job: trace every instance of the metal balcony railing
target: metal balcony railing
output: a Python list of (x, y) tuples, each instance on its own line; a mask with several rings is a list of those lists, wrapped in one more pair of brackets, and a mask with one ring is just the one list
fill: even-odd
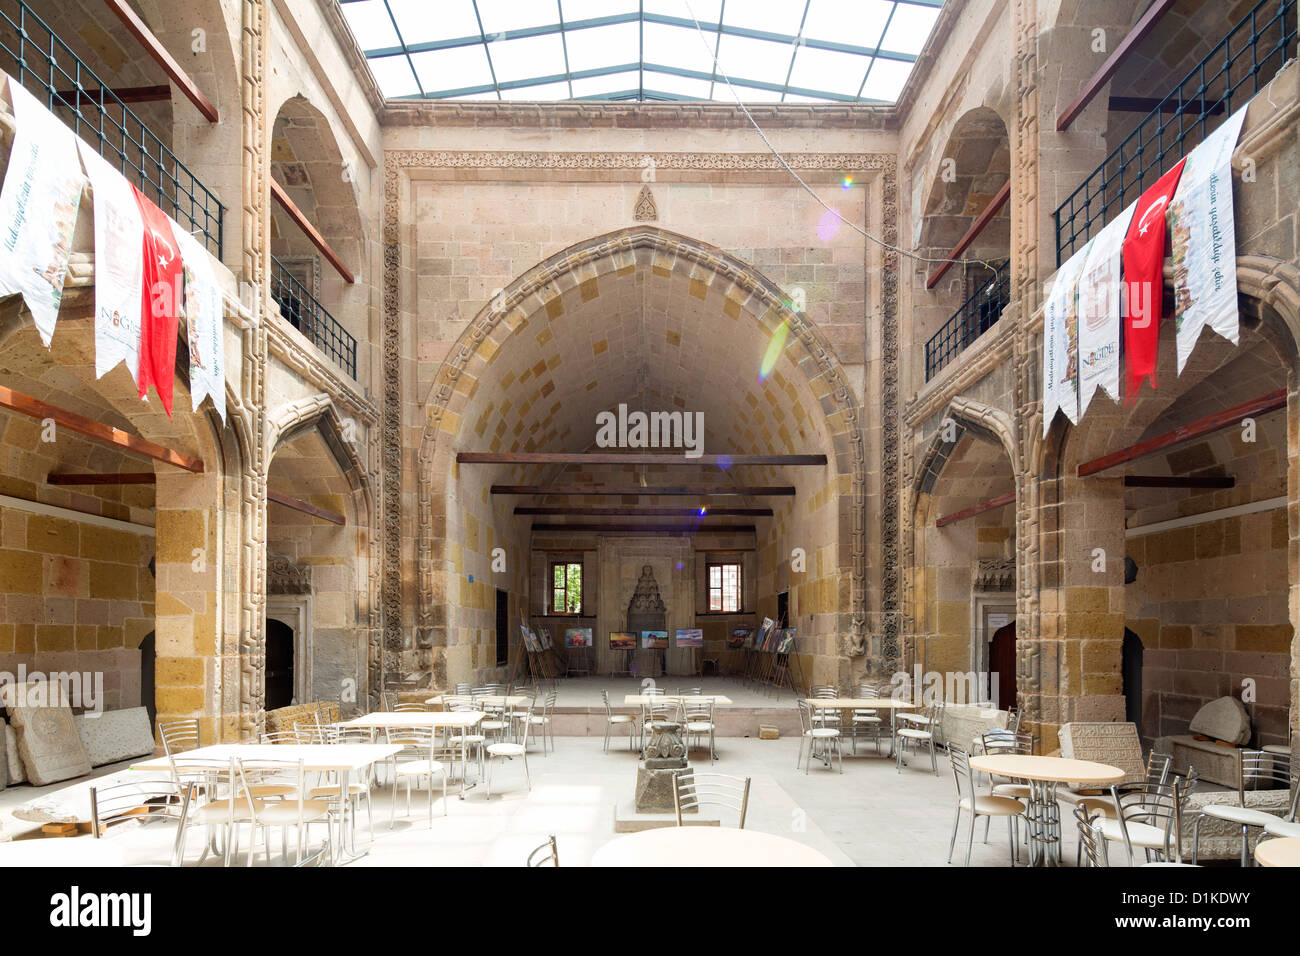
[(930, 381), (942, 368), (996, 323), (1010, 300), (1010, 260), (1000, 265), (992, 276), (977, 289), (926, 344), (926, 382)]
[(354, 379), (356, 378), (356, 341), (289, 270), (278, 260), (272, 256), (271, 293), (284, 318)]
[(1295, 53), (1297, 0), (1261, 0), (1229, 32), (1141, 122), (1055, 211), (1057, 267), (1087, 243), (1108, 221), (1174, 165), (1230, 114), (1266, 85)]
[(0, 68), (18, 80), (166, 213), (198, 237), (217, 258), (221, 258), (224, 209), (214, 193), (202, 184), (149, 128), (22, 0), (0, 0)]

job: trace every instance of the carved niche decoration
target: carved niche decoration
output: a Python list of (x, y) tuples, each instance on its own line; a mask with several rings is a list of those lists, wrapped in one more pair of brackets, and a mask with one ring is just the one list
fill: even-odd
[(637, 197), (634, 208), (633, 219), (639, 222), (649, 222), (658, 220), (657, 204), (648, 185), (643, 185)]
[(269, 555), (267, 571), (267, 593), (271, 595), (297, 595), (310, 594), (312, 590), (311, 566), (297, 564), (285, 556)]
[(643, 567), (628, 608), (627, 623), (628, 630), (638, 633), (642, 630), (666, 630), (666, 607), (661, 597), (658, 585), (651, 565), (647, 564)]
[(973, 590), (978, 591), (1015, 591), (1016, 565), (1014, 558), (988, 558), (979, 560), (974, 570)]

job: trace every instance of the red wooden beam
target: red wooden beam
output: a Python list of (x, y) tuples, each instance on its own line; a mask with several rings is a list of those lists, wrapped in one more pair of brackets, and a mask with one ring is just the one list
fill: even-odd
[(985, 501), (966, 509), (939, 517), (936, 521), (936, 527), (942, 527), (967, 518), (1014, 503), (1016, 499), (1016, 495), (1014, 491)]
[(735, 487), (708, 485), (674, 486), (606, 486), (584, 485), (515, 485), (493, 484), (489, 492), (494, 495), (593, 495), (661, 497), (670, 496), (795, 496), (795, 486), (739, 486)]
[(105, 444), (136, 453), (176, 466), (197, 474), (204, 472), (204, 464), (201, 460), (164, 447), (113, 427), (46, 403), (0, 385), (0, 406), (40, 420), (49, 419), (59, 426)]
[(600, 506), (584, 507), (542, 507), (518, 506), (513, 509), (514, 515), (551, 516), (681, 517), (773, 517), (772, 508), (706, 508), (706, 515), (700, 515), (698, 508), (666, 508), (604, 507)]
[(94, 474), (51, 473), (47, 475), (47, 482), (52, 485), (60, 486), (71, 485), (90, 485), (97, 486), (120, 485), (153, 484), (157, 481), (154, 472), (137, 472), (135, 473)]
[(1124, 480), (1125, 487), (1176, 489), (1226, 489), (1235, 487), (1235, 476), (1167, 476), (1145, 475), (1125, 475)]
[(458, 452), (456, 461), (461, 464), (509, 464), (654, 465), (672, 466), (693, 465), (728, 467), (735, 465), (793, 466), (823, 466), (827, 464), (827, 456), (818, 454), (762, 454), (702, 455), (696, 458), (688, 458), (684, 454), (642, 453), (578, 453), (514, 452), (504, 453), (482, 452)]
[(171, 100), (171, 87), (166, 84), (157, 85), (108, 89), (89, 89), (60, 91), (55, 95), (74, 108), (83, 102), (95, 104), (110, 104), (115, 100), (127, 105)]
[(692, 534), (709, 533), (755, 533), (755, 525), (704, 525), (694, 526), (688, 523), (678, 524), (634, 524), (614, 523), (610, 524), (588, 523), (573, 524), (553, 523), (539, 523), (533, 525), (531, 530), (536, 533), (570, 532), (575, 533), (679, 533), (688, 532)]
[[(1010, 180), (1008, 180), (980, 214), (975, 221), (945, 258), (955, 260), (968, 248), (1008, 201), (1010, 193)], [(953, 265), (950, 260), (940, 264), (926, 280), (926, 289), (932, 289)]]
[(275, 503), (300, 512), (305, 513), (337, 525), (345, 525), (345, 516), (315, 506), (303, 500), (268, 489), (267, 494), (268, 502)]
[(1158, 436), (1081, 464), (1077, 471), (1078, 477), (1086, 477), (1118, 465), (1157, 453), (1169, 447), (1187, 442), (1238, 424), (1245, 418), (1257, 416), (1286, 407), (1287, 399), (1286, 389), (1282, 388), (1218, 413), (1208, 416)]
[(270, 185), (272, 197), (284, 210), (298, 227), (349, 285), (355, 283), (355, 278), (338, 255), (310, 222), (278, 183), (272, 178)]
[(1058, 132), (1065, 131), (1113, 76), (1123, 62), (1151, 31), (1159, 20), (1175, 5), (1176, 0), (1155, 0), (1145, 13), (1086, 84), (1080, 93), (1059, 116), (1056, 127)]
[(125, 0), (105, 0), (108, 6), (151, 57), (163, 70), (172, 81), (210, 123), (219, 123), (219, 115), (217, 110), (142, 20), (138, 17)]

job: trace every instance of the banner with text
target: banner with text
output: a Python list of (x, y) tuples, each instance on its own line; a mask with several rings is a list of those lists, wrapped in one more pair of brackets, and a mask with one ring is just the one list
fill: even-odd
[(1122, 304), (1121, 253), (1123, 243), (1136, 207), (1134, 202), (1096, 236), (1083, 267), (1079, 283), (1079, 415), (1085, 413), (1097, 389), (1101, 388), (1114, 400), (1119, 401), (1121, 376), (1120, 350)]
[(1096, 240), (1092, 240), (1059, 268), (1045, 307), (1044, 328), (1043, 432), (1045, 437), (1059, 408), (1073, 424), (1077, 424), (1079, 415), (1078, 390), (1078, 283), (1080, 272)]
[(7, 77), (16, 130), (0, 195), (0, 294), (21, 293), (44, 345), (49, 346), (57, 320), (85, 179), (78, 160), (75, 134), (12, 77)]

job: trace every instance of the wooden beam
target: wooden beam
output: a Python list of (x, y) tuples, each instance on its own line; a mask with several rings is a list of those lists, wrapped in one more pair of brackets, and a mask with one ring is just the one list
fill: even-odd
[[(1008, 180), (980, 214), (971, 226), (948, 254), (945, 258), (952, 260), (958, 259), (999, 212), (1009, 199), (1010, 189), (1010, 180)], [(947, 260), (939, 265), (926, 280), (926, 288), (931, 290), (954, 264)]]
[[(513, 510), (514, 515), (557, 516), (679, 517), (700, 517), (698, 508), (663, 508), (607, 507), (598, 506), (584, 507), (546, 507), (516, 506)], [(706, 509), (708, 517), (773, 517), (772, 508), (710, 508)]]
[(651, 453), (523, 453), (461, 452), (456, 455), (458, 464), (506, 464), (529, 465), (537, 464), (618, 465), (709, 466), (728, 467), (738, 465), (777, 466), (823, 466), (827, 464), (827, 455), (772, 454), (702, 455), (696, 458), (685, 457), (684, 453), (673, 454)]
[(46, 403), (0, 385), (0, 406), (40, 420), (49, 419), (59, 426), (97, 441), (167, 463), (197, 474), (204, 472), (204, 464), (201, 460), (164, 447), (113, 427)]
[(554, 523), (539, 523), (533, 525), (531, 530), (536, 533), (552, 532), (586, 533), (667, 533), (672, 534), (689, 533), (693, 534), (710, 533), (755, 533), (755, 525), (704, 525), (694, 526), (687, 524), (637, 524), (615, 523), (607, 524), (585, 523), (574, 524)]
[(1158, 108), (1164, 113), (1177, 113), (1201, 115), (1219, 115), (1225, 112), (1225, 103), (1221, 100), (1213, 103), (1197, 99), (1183, 101), (1180, 108), (1178, 103), (1152, 97), (1111, 96), (1108, 102), (1108, 110), (1120, 112), (1136, 112), (1148, 114)]
[(313, 516), (337, 525), (345, 525), (345, 516), (315, 506), (303, 500), (267, 489), (267, 502), (275, 503)]
[(47, 474), (47, 482), (52, 485), (62, 486), (67, 485), (90, 485), (97, 486), (120, 485), (154, 484), (157, 476), (152, 472), (134, 472), (136, 473), (92, 474), (53, 473)]
[(795, 486), (726, 486), (704, 485), (647, 487), (628, 486), (560, 485), (555, 486), (535, 485), (515, 485), (493, 484), (490, 489), (492, 495), (590, 495), (658, 497), (677, 496), (795, 496)]
[(1169, 476), (1147, 475), (1125, 475), (1124, 480), (1125, 487), (1179, 489), (1225, 489), (1235, 487), (1235, 476)]
[(1065, 131), (1110, 80), (1123, 62), (1151, 31), (1157, 23), (1175, 4), (1176, 0), (1155, 0), (1096, 72), (1087, 82), (1080, 93), (1059, 116), (1056, 126), (1058, 132)]
[(83, 102), (97, 104), (109, 104), (115, 100), (126, 105), (154, 102), (169, 101), (172, 95), (170, 84), (106, 89), (89, 89), (60, 91), (56, 93), (59, 98), (74, 108)]
[(1160, 452), (1167, 448), (1190, 441), (1238, 424), (1244, 419), (1284, 408), (1286, 404), (1286, 389), (1282, 388), (1218, 413), (1202, 418), (1151, 439), (1146, 440), (1084, 463), (1078, 466), (1077, 477), (1087, 477), (1115, 466)]
[(136, 14), (125, 0), (105, 0), (108, 6), (151, 57), (163, 70), (172, 81), (210, 123), (219, 123), (218, 111), (165, 48), (148, 27)]
[(936, 521), (936, 527), (941, 527), (1014, 503), (1016, 499), (1015, 491), (985, 501), (966, 509), (939, 517)]
[(270, 185), (272, 197), (320, 252), (323, 256), (344, 279), (349, 284), (355, 283), (355, 278), (338, 255), (287, 194), (277, 181), (271, 178)]

